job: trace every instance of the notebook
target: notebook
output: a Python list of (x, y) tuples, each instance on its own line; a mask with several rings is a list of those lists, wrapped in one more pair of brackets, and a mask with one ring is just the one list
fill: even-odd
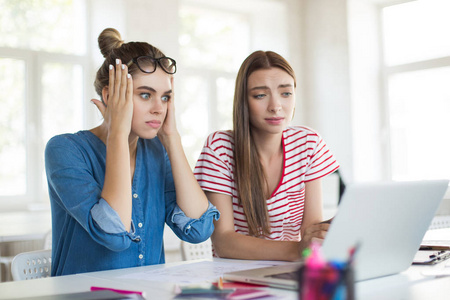
[[(359, 281), (398, 273), (407, 269), (412, 263), (414, 257), (448, 187), (449, 180), (428, 180), (430, 181), (384, 182), (351, 184), (347, 186), (337, 213), (332, 222), (322, 247), (325, 258), (329, 260), (347, 260), (349, 249), (358, 243), (359, 247), (355, 257), (355, 279)], [(223, 278), (227, 280), (267, 285), (282, 288), (297, 289), (297, 282), (294, 273), (302, 263), (297, 262), (284, 265), (226, 273)]]

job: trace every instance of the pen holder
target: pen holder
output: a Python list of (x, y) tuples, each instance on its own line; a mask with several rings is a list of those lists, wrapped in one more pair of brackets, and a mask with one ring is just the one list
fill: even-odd
[(301, 300), (355, 300), (354, 289), (354, 275), (352, 266), (345, 263), (340, 263), (328, 262), (320, 268), (308, 268), (308, 266), (304, 265), (298, 270), (298, 299)]

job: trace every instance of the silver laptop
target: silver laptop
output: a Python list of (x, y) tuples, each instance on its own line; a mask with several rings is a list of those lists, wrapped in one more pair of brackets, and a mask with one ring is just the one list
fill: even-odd
[[(347, 186), (337, 213), (332, 222), (322, 247), (325, 258), (329, 260), (341, 260), (345, 261), (348, 257), (349, 249), (359, 243), (359, 247), (355, 255), (355, 279), (359, 281), (398, 273), (405, 270), (411, 265), (412, 261), (448, 187), (449, 180), (430, 180), (428, 181), (386, 182), (351, 184)], [(226, 280), (266, 285), (282, 288), (297, 289), (297, 281), (294, 274), (302, 263), (298, 262), (285, 265), (227, 273), (223, 275)]]

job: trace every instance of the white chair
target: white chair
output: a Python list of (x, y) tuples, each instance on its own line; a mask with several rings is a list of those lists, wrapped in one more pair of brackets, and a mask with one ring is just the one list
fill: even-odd
[(432, 222), (429, 227), (429, 230), (446, 228), (450, 228), (450, 215), (438, 215), (434, 217)]
[(52, 230), (49, 230), (44, 237), (44, 242), (43, 249), (51, 249), (52, 247)]
[(51, 275), (51, 252), (50, 248), (45, 250), (41, 250), (21, 253), (15, 256), (11, 264), (11, 271), (12, 277), (14, 281), (35, 279), (39, 278), (50, 277)]
[(212, 247), (211, 240), (209, 239), (204, 242), (196, 244), (189, 243), (184, 241), (181, 241), (181, 254), (183, 261), (199, 259), (211, 258), (212, 256)]

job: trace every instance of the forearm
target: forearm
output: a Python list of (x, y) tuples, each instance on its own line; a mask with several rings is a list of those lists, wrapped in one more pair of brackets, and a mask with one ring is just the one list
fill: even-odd
[(290, 241), (274, 241), (248, 236), (234, 232), (224, 233), (219, 234), (215, 232), (211, 237), (217, 255), (222, 258), (246, 259), (259, 260), (272, 260), (295, 261), (301, 258), (300, 242)]
[(109, 135), (107, 141), (106, 168), (104, 185), (102, 192), (102, 196), (108, 203), (119, 215), (127, 231), (130, 231), (132, 210), (131, 187), (131, 176), (129, 146), (127, 137), (116, 135)]
[(198, 184), (189, 165), (184, 152), (179, 134), (173, 134), (175, 135), (165, 137), (162, 141), (168, 154), (172, 168), (172, 172), (176, 191), (177, 198), (176, 200), (178, 205), (188, 217), (196, 219), (200, 217), (208, 208), (208, 201), (204, 193)]

